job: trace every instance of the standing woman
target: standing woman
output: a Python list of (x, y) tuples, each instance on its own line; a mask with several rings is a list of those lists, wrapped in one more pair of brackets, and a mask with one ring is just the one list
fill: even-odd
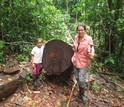
[(86, 100), (85, 93), (86, 79), (86, 75), (87, 69), (90, 63), (90, 59), (92, 59), (94, 55), (94, 47), (90, 46), (94, 44), (93, 43), (92, 36), (91, 38), (88, 34), (87, 36), (86, 29), (86, 25), (84, 24), (80, 24), (76, 27), (78, 28), (76, 29), (78, 34), (75, 37), (75, 41), (73, 45), (72, 46), (74, 49), (74, 54), (72, 58), (72, 62), (74, 66), (74, 72), (79, 88), (79, 97), (84, 104), (85, 104)]

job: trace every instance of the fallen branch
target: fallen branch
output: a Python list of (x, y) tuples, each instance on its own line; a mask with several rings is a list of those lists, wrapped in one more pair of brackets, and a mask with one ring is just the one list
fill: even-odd
[(70, 94), (68, 102), (66, 107), (69, 107), (70, 102), (75, 88), (77, 83), (77, 81), (76, 81), (73, 86), (72, 89), (71, 94)]
[(28, 87), (27, 83), (27, 81), (25, 85), (29, 93), (32, 93)]
[(117, 83), (112, 83), (118, 86), (123, 89), (124, 92), (124, 87)]
[(95, 69), (92, 70), (96, 71), (99, 75), (101, 77), (108, 83), (114, 84), (114, 85), (118, 86), (123, 89), (124, 92), (124, 87), (117, 83), (115, 83), (110, 80), (106, 78), (105, 79), (105, 75), (104, 77), (101, 73), (99, 73), (100, 72)]
[(101, 71), (100, 73), (104, 75), (115, 76), (119, 76), (119, 78), (124, 78), (124, 75), (123, 74), (115, 73), (106, 72), (105, 70), (105, 72)]
[(34, 44), (30, 42), (21, 41), (18, 41), (14, 42), (5, 42), (6, 45), (16, 45), (23, 44), (27, 44), (34, 45)]

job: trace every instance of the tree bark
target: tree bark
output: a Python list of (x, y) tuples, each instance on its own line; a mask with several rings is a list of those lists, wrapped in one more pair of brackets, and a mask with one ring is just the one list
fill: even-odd
[(110, 12), (112, 9), (112, 0), (108, 0), (108, 5)]
[(15, 92), (18, 87), (22, 81), (20, 79), (18, 74), (8, 75), (4, 74), (0, 74), (0, 79), (1, 77), (2, 81), (0, 84), (0, 101), (4, 100), (3, 99), (8, 97)]
[[(123, 35), (121, 41), (122, 41), (121, 44), (118, 54), (118, 57), (121, 57), (123, 53), (124, 49), (124, 37)], [(124, 34), (124, 32), (121, 32), (121, 36), (122, 35)]]
[(121, 9), (122, 5), (122, 0), (117, 0), (117, 2), (115, 10), (115, 22), (119, 17), (120, 12), (119, 9)]
[(2, 18), (1, 15), (2, 17), (1, 13), (2, 5), (2, 1), (0, 1), (0, 40), (2, 40), (2, 35), (3, 37), (2, 32), (2, 25), (1, 27), (2, 22)]
[(69, 0), (66, 0), (66, 6), (67, 12), (69, 15)]
[[(115, 34), (118, 34), (117, 26), (113, 26), (112, 28), (114, 29), (112, 29), (113, 31), (111, 38), (111, 52), (115, 54), (115, 53), (116, 48), (115, 50), (116, 46), (115, 42), (116, 44), (116, 39)], [(117, 0), (115, 11), (114, 17), (114, 21), (115, 23), (114, 24), (116, 25), (116, 22), (119, 18), (120, 11), (119, 10), (121, 9), (122, 5), (122, 0)]]
[(115, 11), (114, 18), (114, 23), (110, 26), (112, 30), (112, 34), (110, 36), (110, 41), (111, 39), (109, 46), (110, 51), (109, 49), (110, 53), (111, 53), (115, 54), (116, 52), (115, 53), (116, 47), (116, 35), (114, 35), (118, 33), (117, 28), (118, 27), (112, 25), (116, 25), (116, 21), (118, 20), (120, 12), (119, 9), (121, 9), (122, 5), (122, 0), (117, 0), (116, 4), (114, 5), (116, 5), (114, 9), (114, 6), (112, 0), (108, 0), (108, 7), (111, 14), (111, 10), (114, 10)]

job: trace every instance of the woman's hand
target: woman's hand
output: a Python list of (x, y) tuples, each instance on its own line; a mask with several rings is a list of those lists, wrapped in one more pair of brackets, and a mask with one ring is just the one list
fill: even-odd
[(35, 68), (35, 64), (33, 63), (32, 62), (32, 67)]
[(89, 56), (92, 61), (94, 57), (94, 54), (93, 53), (89, 53)]
[(69, 43), (67, 44), (70, 45), (73, 49), (73, 44)]

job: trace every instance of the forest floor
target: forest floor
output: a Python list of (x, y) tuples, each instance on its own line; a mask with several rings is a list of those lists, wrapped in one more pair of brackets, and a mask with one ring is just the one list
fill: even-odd
[[(65, 82), (59, 81), (59, 78), (53, 79), (51, 80), (47, 78), (43, 75), (41, 75), (39, 80), (40, 82), (39, 88), (35, 91), (33, 89), (33, 85), (32, 81), (26, 81), (19, 87), (17, 91), (4, 101), (2, 102), (0, 102), (0, 107), (67, 107), (67, 103), (70, 97), (71, 91), (74, 84), (74, 83), (71, 79)], [(107, 73), (102, 73), (94, 71), (95, 72), (90, 73), (94, 79), (94, 82), (91, 84), (90, 82), (89, 92), (86, 88), (86, 96), (89, 98), (89, 102), (84, 106), (83, 107), (124, 107), (124, 80), (122, 80), (116, 75), (111, 74)], [(81, 103), (77, 96), (78, 94), (78, 86), (76, 86), (73, 93), (70, 103), (69, 107), (82, 107), (81, 105)], [(24, 69), (30, 72), (30, 70), (29, 63), (25, 63)]]

